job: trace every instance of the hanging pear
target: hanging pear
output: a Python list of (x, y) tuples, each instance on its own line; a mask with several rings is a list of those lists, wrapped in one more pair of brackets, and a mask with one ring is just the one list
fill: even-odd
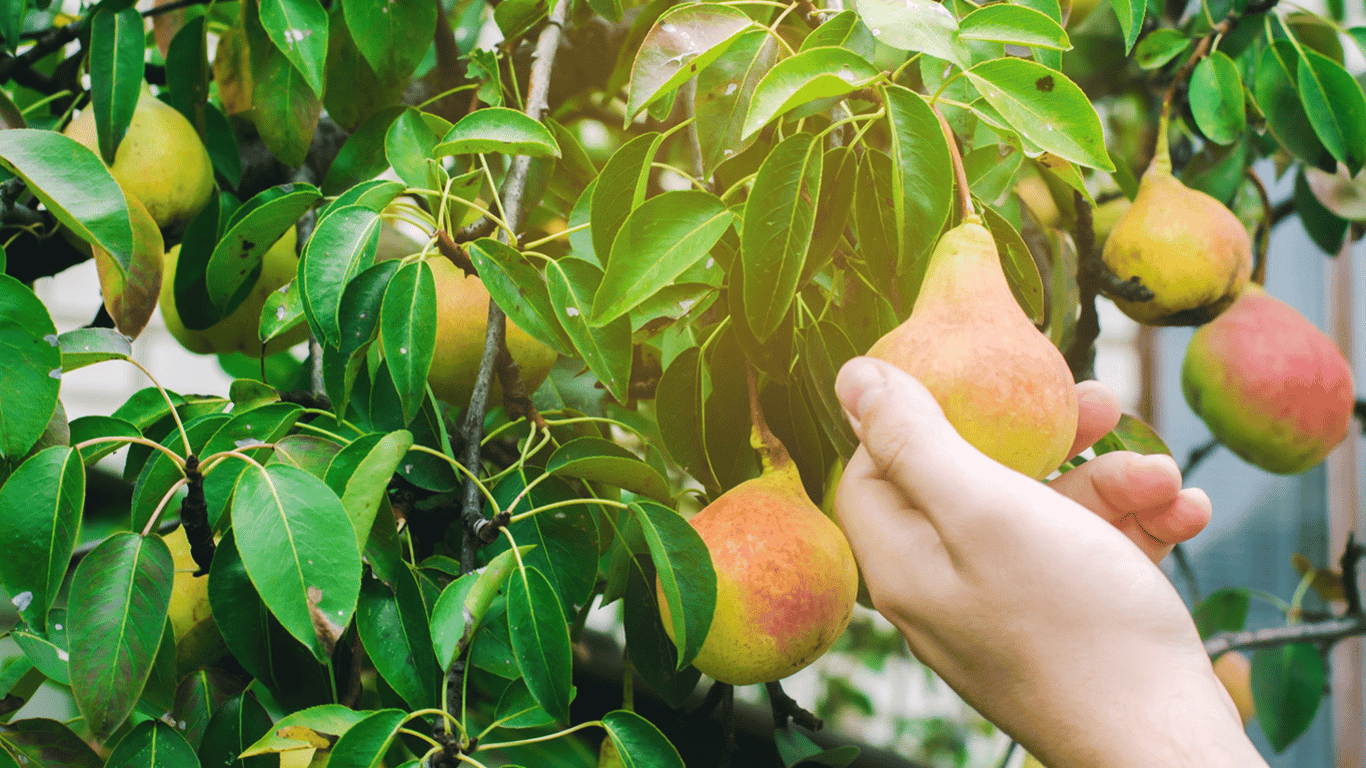
[(921, 289), (910, 317), (876, 342), (868, 352), (914, 375), (932, 393), (959, 434), (986, 455), (1022, 473), (1040, 480), (1064, 461), (1075, 437), (1078, 408), (1073, 377), (1061, 353), (1030, 321), (1010, 291), (992, 235), (976, 215), (968, 215), (962, 223), (944, 233), (932, 254)]
[[(848, 627), (858, 591), (858, 572), (852, 551), (841, 529), (810, 500), (803, 486), (796, 463), (764, 423), (751, 370), (752, 444), (760, 451), (764, 466), (762, 474), (725, 492), (689, 521), (707, 546), (716, 574), (716, 605), (709, 631), (692, 665), (720, 682), (739, 685), (776, 681), (794, 674), (824, 654)], [(674, 632), (662, 590), (658, 593), (665, 631), (674, 639)]]
[(1122, 279), (1137, 279), (1154, 294), (1149, 301), (1129, 301), (1114, 295), (1109, 296), (1128, 317), (1148, 325), (1200, 325), (1213, 319), (1236, 299), (1248, 281), (1252, 270), (1251, 242), (1246, 230), (1236, 216), (1214, 197), (1186, 186), (1172, 174), (1167, 134), (1167, 109), (1164, 105), (1154, 158), (1142, 177), (1138, 193), (1128, 211), (1118, 220), (1105, 243), (1102, 258), (1106, 266)]

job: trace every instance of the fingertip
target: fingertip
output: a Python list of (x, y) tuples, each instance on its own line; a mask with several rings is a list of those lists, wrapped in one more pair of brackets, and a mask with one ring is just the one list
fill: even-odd
[(886, 376), (879, 366), (872, 358), (862, 356), (851, 358), (840, 368), (835, 384), (837, 397), (856, 431), (869, 404), (886, 386)]

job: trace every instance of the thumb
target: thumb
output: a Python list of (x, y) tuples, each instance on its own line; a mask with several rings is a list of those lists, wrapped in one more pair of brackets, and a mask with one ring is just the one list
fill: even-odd
[(856, 357), (844, 364), (836, 380), (836, 392), (854, 429), (878, 471), (901, 490), (914, 505), (932, 515), (946, 506), (959, 506), (983, 486), (983, 481), (1001, 473), (1014, 474), (967, 443), (949, 422), (931, 393), (917, 380), (892, 364), (870, 357)]

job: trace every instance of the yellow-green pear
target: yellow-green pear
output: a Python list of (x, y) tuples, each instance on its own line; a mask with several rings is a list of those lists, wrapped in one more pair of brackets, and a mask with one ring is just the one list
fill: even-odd
[(1073, 378), (1062, 354), (1029, 320), (1010, 290), (991, 234), (974, 214), (942, 236), (930, 258), (924, 281), (910, 317), (876, 342), (867, 354), (888, 361), (916, 377), (935, 397), (950, 421), (964, 439), (998, 462), (1040, 480), (1063, 462), (1075, 438), (1078, 409)]
[(1230, 651), (1221, 655), (1213, 661), (1213, 667), (1216, 675), (1227, 690), (1235, 705), (1245, 728), (1255, 716), (1256, 712), (1250, 681), (1251, 667), (1249, 658), (1241, 652)]
[[(297, 238), (295, 228), (291, 227), (263, 256), (261, 273), (246, 299), (231, 313), (208, 329), (196, 331), (185, 327), (175, 306), (174, 284), (180, 246), (176, 245), (165, 254), (165, 270), (161, 286), (160, 305), (163, 317), (169, 331), (185, 348), (198, 354), (216, 354), (240, 352), (250, 357), (261, 357), (263, 350), (259, 335), (259, 322), (261, 310), (268, 296), (288, 284), (296, 276), (298, 261), (296, 250)], [(270, 341), (266, 349), (269, 354), (282, 351), (309, 338), (307, 324), (301, 325)]]
[[(207, 204), (213, 189), (213, 170), (209, 156), (195, 128), (180, 112), (156, 98), (144, 80), (131, 121), (117, 150), (110, 170), (126, 193), (138, 198), (162, 230), (180, 231)], [(99, 155), (94, 110), (88, 107), (78, 115), (63, 132)]]
[[(428, 259), (434, 275), (437, 300), (437, 335), (428, 381), (435, 396), (457, 409), (466, 407), (472, 394), (483, 351), (490, 294), (477, 276), (465, 274), (446, 258)], [(557, 357), (557, 353), (528, 334), (509, 319), (506, 325), (506, 346), (518, 366), (528, 394), (534, 391), (547, 377)], [(501, 402), (501, 388), (495, 376), (491, 402)]]
[(1105, 265), (1122, 280), (1137, 279), (1154, 294), (1150, 301), (1130, 301), (1111, 294), (1110, 298), (1128, 317), (1148, 325), (1200, 325), (1213, 319), (1236, 299), (1250, 278), (1252, 266), (1251, 241), (1242, 223), (1228, 208), (1207, 193), (1189, 188), (1173, 175), (1167, 139), (1167, 120), (1165, 113), (1159, 124), (1158, 142), (1153, 160), (1140, 181), (1139, 190), (1131, 206), (1117, 222), (1105, 243), (1102, 256)]

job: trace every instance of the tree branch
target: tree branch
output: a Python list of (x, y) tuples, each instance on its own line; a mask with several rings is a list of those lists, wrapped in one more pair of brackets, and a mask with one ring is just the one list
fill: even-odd
[(1080, 293), (1081, 312), (1076, 325), (1074, 339), (1064, 356), (1076, 381), (1094, 379), (1095, 344), (1100, 332), (1098, 316), (1095, 303), (1100, 292), (1101, 284), (1097, 276), (1097, 270), (1105, 267), (1095, 252), (1093, 209), (1082, 194), (1074, 191), (1074, 206), (1076, 213), (1073, 236), (1079, 259), (1077, 280)]
[(1273, 648), (1292, 643), (1311, 643), (1329, 646), (1344, 638), (1366, 634), (1366, 614), (1357, 613), (1319, 622), (1298, 624), (1280, 627), (1234, 632), (1222, 632), (1208, 638), (1204, 644), (1207, 654), (1213, 657), (1232, 650), (1249, 650), (1265, 648)]
[[(480, 366), (473, 393), (460, 430), (465, 443), (463, 462), (471, 474), (463, 487), (461, 566), (462, 573), (473, 570), (477, 551), (489, 534), (496, 535), (498, 526), (507, 520), (490, 521), (483, 516), (481, 492), (476, 479), (480, 465), (480, 448), (490, 389), (500, 355), (506, 355), (505, 333), (506, 317), (495, 301), (489, 300), (488, 327)], [(525, 114), (538, 121), (547, 107), (549, 85), (569, 4), (561, 2), (554, 5), (547, 23), (537, 39), (534, 64), (530, 75)], [(522, 222), (529, 201), (524, 198), (532, 157), (516, 156), (503, 186), (503, 208), (515, 247), (516, 233)], [(447, 684), (463, 692), (462, 669), (453, 668)], [(449, 704), (458, 716), (463, 696), (450, 697)]]

